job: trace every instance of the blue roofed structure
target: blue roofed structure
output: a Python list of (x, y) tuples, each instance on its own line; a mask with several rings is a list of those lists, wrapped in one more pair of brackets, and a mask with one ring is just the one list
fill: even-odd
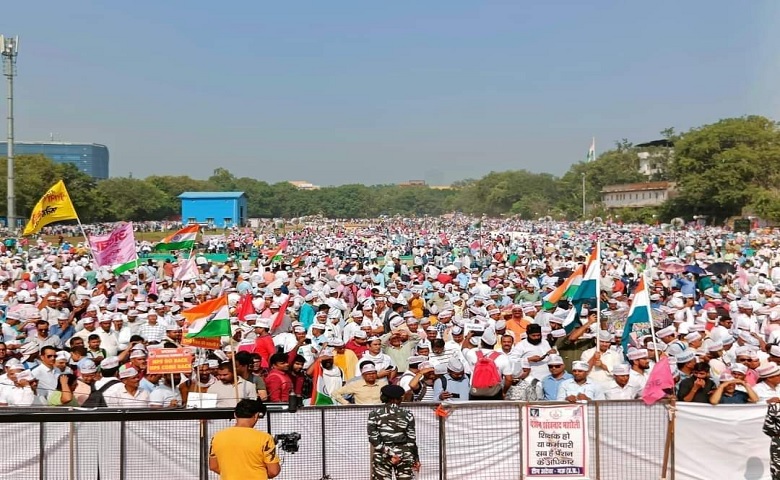
[(198, 224), (214, 228), (227, 228), (235, 226), (244, 226), (247, 221), (247, 198), (245, 192), (184, 192), (177, 197), (181, 200), (182, 221), (185, 225)]

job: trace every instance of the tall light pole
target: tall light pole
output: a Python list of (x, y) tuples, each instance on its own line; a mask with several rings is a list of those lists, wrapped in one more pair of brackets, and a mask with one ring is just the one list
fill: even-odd
[(5, 37), (0, 34), (0, 48), (2, 48), (2, 53), (4, 69), (4, 74), (7, 78), (8, 86), (8, 92), (7, 101), (8, 105), (7, 128), (8, 128), (7, 139), (7, 226), (12, 232), (16, 227), (15, 198), (14, 185), (14, 125), (13, 102), (13, 78), (16, 72), (16, 58), (18, 54), (18, 49), (19, 41), (18, 36), (14, 37)]
[(585, 194), (586, 196), (585, 183), (585, 179), (586, 175), (587, 174), (583, 173), (581, 174), (582, 178), (582, 213), (583, 221), (585, 220), (586, 210), (586, 201)]

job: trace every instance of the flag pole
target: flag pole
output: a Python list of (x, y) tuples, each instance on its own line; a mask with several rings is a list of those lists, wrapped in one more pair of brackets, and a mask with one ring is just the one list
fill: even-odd
[(239, 392), (238, 388), (236, 364), (235, 358), (236, 354), (236, 347), (234, 344), (235, 342), (232, 335), (230, 337), (230, 343), (232, 352), (231, 353), (231, 360), (233, 372), (233, 378), (236, 403), (238, 403), (239, 399)]
[[(647, 297), (648, 302), (646, 307), (650, 325), (651, 334), (654, 344), (656, 340), (654, 325), (654, 321), (652, 313), (652, 308), (650, 304), (650, 300), (649, 289), (647, 283), (647, 269), (646, 267), (642, 274), (642, 280), (644, 291)], [(659, 359), (658, 352), (654, 347), (655, 362), (658, 363)]]
[(594, 261), (598, 262), (598, 274), (596, 284), (596, 304), (597, 326), (597, 346), (598, 344), (598, 337), (600, 333), (601, 327), (601, 301), (600, 297), (601, 293), (600, 285), (601, 279), (600, 247), (600, 241), (597, 237), (596, 244), (596, 254), (593, 260)]
[(660, 480), (666, 480), (668, 469), (669, 459), (671, 451), (675, 428), (676, 406), (676, 399), (674, 395), (672, 395), (668, 406), (669, 416), (669, 421), (667, 428), (664, 450), (663, 457), (663, 465)]

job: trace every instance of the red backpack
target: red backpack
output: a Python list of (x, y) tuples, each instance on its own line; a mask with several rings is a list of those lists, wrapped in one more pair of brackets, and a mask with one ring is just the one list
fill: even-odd
[(503, 382), (497, 366), (495, 360), (501, 354), (498, 352), (492, 352), (485, 356), (481, 350), (476, 351), (477, 359), (471, 379), (471, 387), (470, 394), (474, 397), (494, 397), (501, 392)]

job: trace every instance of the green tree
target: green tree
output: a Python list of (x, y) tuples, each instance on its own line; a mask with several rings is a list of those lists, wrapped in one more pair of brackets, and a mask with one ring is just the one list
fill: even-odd
[(108, 214), (106, 220), (119, 220), (140, 221), (164, 218), (164, 214), (169, 197), (162, 191), (153, 185), (143, 180), (130, 178), (113, 178), (98, 182), (97, 190), (108, 200)]
[(780, 130), (774, 121), (758, 116), (725, 119), (713, 124), (695, 128), (682, 135), (675, 145), (675, 159), (672, 166), (673, 174), (678, 183), (679, 195), (665, 210), (669, 213), (686, 212), (689, 219), (692, 215), (706, 215), (713, 221), (719, 223), (727, 218), (741, 213), (742, 208), (757, 200), (761, 208), (768, 208), (771, 197), (768, 193), (780, 186), (780, 171), (777, 167), (780, 162)]

